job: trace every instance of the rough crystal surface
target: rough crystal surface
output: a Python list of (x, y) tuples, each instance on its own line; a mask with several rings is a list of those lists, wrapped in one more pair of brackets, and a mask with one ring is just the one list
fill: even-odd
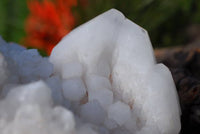
[(77, 28), (67, 35), (53, 50), (49, 58), (41, 57), (36, 50), (32, 49), (28, 50), (16, 44), (11, 43), (7, 43), (0, 39), (0, 126), (1, 134), (101, 134), (178, 134), (180, 130), (180, 112), (178, 99), (174, 83), (168, 68), (161, 64), (156, 64), (148, 34), (144, 29), (124, 17), (124, 15), (115, 9), (111, 9)]

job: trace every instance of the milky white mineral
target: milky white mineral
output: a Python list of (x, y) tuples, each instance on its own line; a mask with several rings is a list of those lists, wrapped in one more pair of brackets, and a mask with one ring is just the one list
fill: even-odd
[(100, 134), (178, 134), (181, 128), (180, 121), (180, 111), (178, 98), (173, 80), (168, 68), (161, 64), (156, 64), (148, 34), (144, 29), (124, 17), (124, 15), (115, 9), (111, 9), (77, 28), (66, 36), (61, 41), (53, 50), (49, 58), (42, 58), (35, 49), (28, 50), (16, 44), (11, 43), (7, 43), (0, 39), (0, 130), (0, 134)]
[[(180, 115), (179, 104), (174, 84), (169, 70), (162, 64), (156, 64), (151, 44), (147, 32), (142, 28), (124, 17), (119, 11), (113, 9), (97, 17), (85, 24), (77, 28), (64, 38), (54, 49), (50, 57), (50, 61), (54, 64), (55, 72), (63, 74), (63, 65), (75, 61), (83, 65), (84, 74), (82, 77), (86, 85), (89, 97), (89, 103), (95, 98), (102, 105), (108, 105), (99, 98), (106, 88), (113, 92), (114, 96), (114, 104), (110, 104), (111, 100), (110, 101), (105, 93), (105, 98), (110, 106), (107, 111), (108, 113), (108, 117), (116, 122), (121, 127), (126, 127), (122, 125), (130, 118), (131, 113), (139, 117), (135, 117), (135, 123), (139, 122), (143, 125), (139, 128), (135, 128), (135, 132), (131, 132), (129, 133), (154, 134), (178, 134), (180, 130)], [(94, 93), (89, 93), (93, 90), (99, 90), (98, 96)], [(141, 111), (136, 114), (134, 113), (136, 108)], [(141, 115), (145, 119), (139, 119)], [(109, 87), (109, 82), (113, 86)]]

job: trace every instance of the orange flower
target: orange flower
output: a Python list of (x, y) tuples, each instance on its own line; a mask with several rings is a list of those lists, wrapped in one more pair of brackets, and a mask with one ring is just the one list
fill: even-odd
[(44, 50), (49, 54), (50, 54), (53, 47), (60, 41), (63, 36), (70, 32), (70, 30), (74, 27), (75, 23), (75, 20), (73, 15), (71, 11), (71, 8), (77, 4), (76, 0), (58, 0), (52, 1), (48, 0), (44, 0), (40, 2), (36, 0), (34, 0), (28, 2), (28, 6), (30, 11), (30, 14), (27, 19), (26, 24), (26, 30), (27, 36), (25, 39), (25, 44), (28, 46), (33, 47)]

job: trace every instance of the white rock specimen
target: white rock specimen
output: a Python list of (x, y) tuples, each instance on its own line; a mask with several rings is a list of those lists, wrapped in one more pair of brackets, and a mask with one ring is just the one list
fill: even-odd
[(106, 12), (74, 30), (65, 37), (62, 40), (53, 50), (50, 58), (41, 57), (35, 49), (26, 49), (16, 44), (11, 43), (7, 43), (0, 39), (0, 133), (3, 134), (178, 134), (180, 130), (180, 112), (178, 98), (171, 74), (167, 68), (162, 64), (156, 64), (148, 34), (144, 29), (124, 17), (125, 16), (114, 8)]
[[(123, 101), (113, 104), (114, 106), (108, 109), (108, 117), (116, 121), (119, 125), (123, 125), (130, 115), (130, 109), (135, 108), (141, 109), (141, 113), (145, 120), (138, 118), (136, 122), (142, 122), (143, 126), (139, 129), (135, 128), (136, 131), (130, 133), (155, 134), (155, 133), (162, 134), (178, 134), (180, 130), (180, 109), (175, 87), (169, 70), (162, 64), (157, 65), (154, 58), (152, 46), (147, 32), (142, 28), (124, 17), (124, 15), (115, 9), (112, 9), (77, 28), (70, 33), (54, 48), (50, 57), (50, 60), (54, 65), (56, 73), (62, 73), (64, 64), (68, 64), (74, 61), (79, 62), (83, 67), (84, 71), (83, 78), (86, 83), (87, 89), (89, 93), (89, 99), (97, 97), (94, 93), (90, 93), (91, 90), (103, 90), (104, 88), (108, 88), (106, 82), (100, 77), (107, 79), (112, 85), (111, 89), (113, 92), (115, 101)], [(121, 117), (117, 118), (120, 112), (123, 114), (123, 109), (129, 114), (123, 118)], [(122, 109), (123, 105), (120, 105), (126, 103), (126, 108)], [(117, 110), (121, 107), (122, 111)], [(128, 104), (130, 108), (128, 111)], [(94, 76), (96, 77), (89, 77)]]

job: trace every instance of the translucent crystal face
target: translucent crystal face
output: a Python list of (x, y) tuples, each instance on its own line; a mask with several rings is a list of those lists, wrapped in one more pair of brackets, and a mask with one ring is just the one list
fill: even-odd
[[(0, 100), (0, 130), (2, 130), (2, 134), (97, 134), (178, 134), (180, 130), (180, 115), (179, 104), (176, 91), (173, 80), (169, 71), (163, 64), (156, 64), (153, 53), (153, 50), (147, 32), (142, 28), (124, 17), (122, 13), (114, 9), (112, 9), (86, 23), (74, 30), (69, 34), (54, 48), (50, 58), (43, 58), (34, 50), (27, 50), (17, 45), (11, 45), (0, 40), (0, 66), (1, 74), (0, 83), (2, 100)], [(33, 81), (43, 80), (38, 82)]]

